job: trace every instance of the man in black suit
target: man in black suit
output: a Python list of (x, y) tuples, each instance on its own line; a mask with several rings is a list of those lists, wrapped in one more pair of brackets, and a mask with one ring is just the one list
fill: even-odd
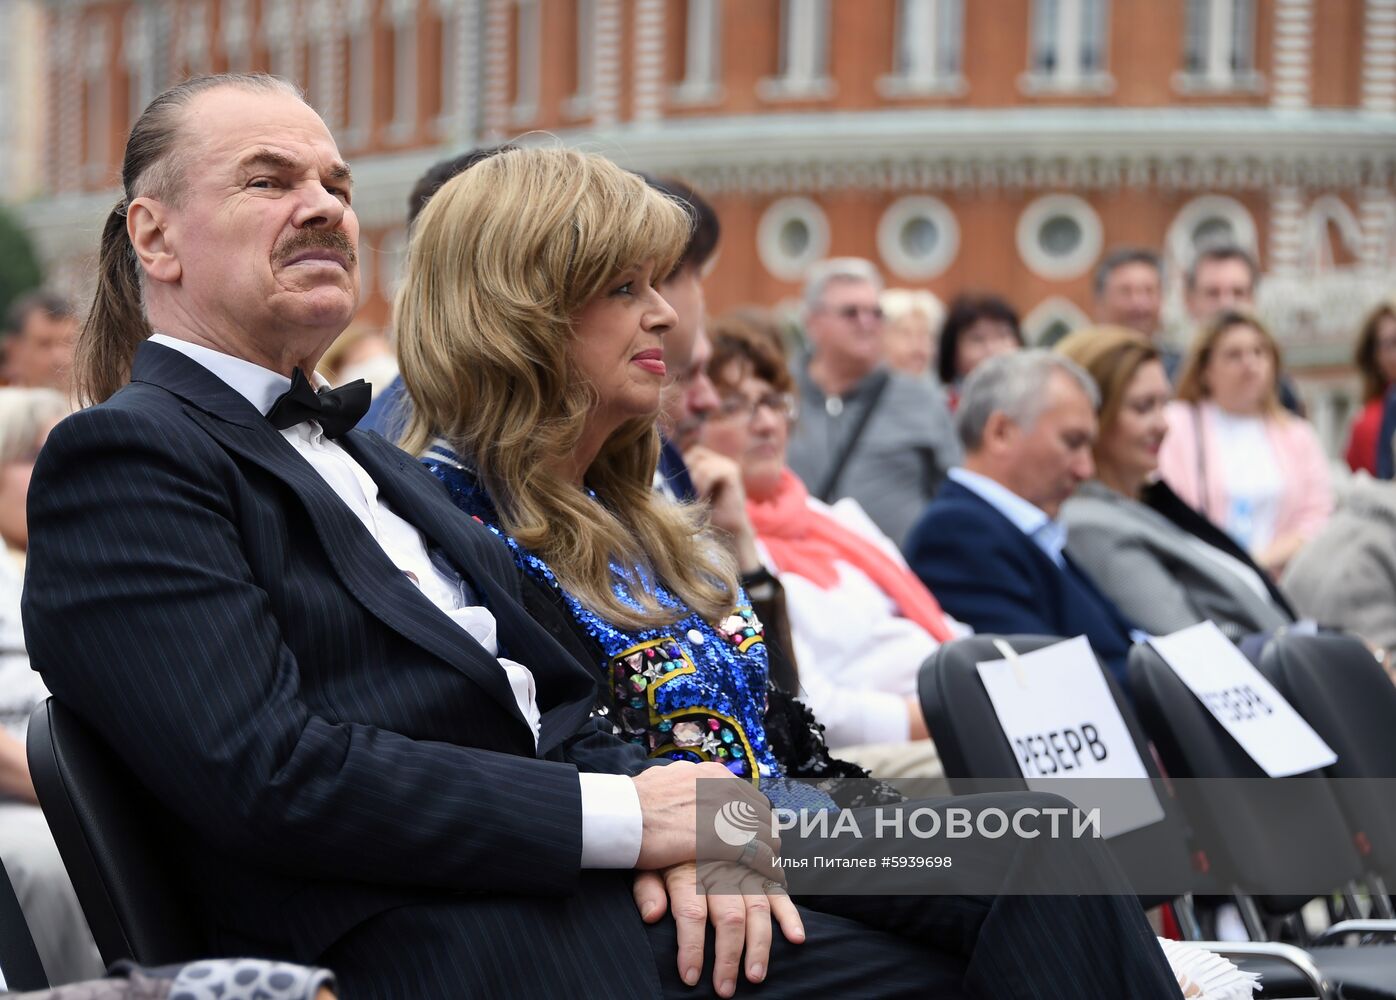
[[(857, 920), (796, 908), (773, 882), (746, 896), (699, 896), (694, 884), (697, 779), (714, 777), (761, 811), (765, 800), (718, 764), (652, 764), (591, 715), (597, 679), (566, 647), (566, 629), (536, 622), (508, 551), (485, 529), (459, 514), (431, 475), (380, 437), (349, 429), (366, 404), (366, 387), (317, 396), (306, 376), (357, 307), (357, 236), (349, 174), (322, 122), (288, 86), (265, 76), (195, 79), (159, 96), (132, 129), (123, 171), (125, 194), (103, 229), (99, 290), (79, 343), (79, 383), (94, 405), (56, 428), (35, 471), (25, 617), (33, 661), (55, 695), (87, 719), (184, 827), (182, 862), (201, 895), (206, 931), (217, 950), (308, 960), (334, 968), (349, 998), (731, 996), (740, 974), (768, 996), (835, 994), (1036, 997), (1071, 995), (1178, 996), (1139, 913), (1125, 900), (917, 899), (902, 907), (852, 901), (844, 909), (907, 922), (921, 936), (874, 930)], [(1022, 936), (1051, 925), (1069, 946), (1022, 949)], [(770, 871), (771, 841), (742, 852), (753, 867)]]

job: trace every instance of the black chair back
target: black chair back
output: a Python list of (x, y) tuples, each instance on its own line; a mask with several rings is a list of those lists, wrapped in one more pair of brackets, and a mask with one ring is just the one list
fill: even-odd
[(1361, 874), (1361, 865), (1350, 840), (1331, 786), (1318, 771), (1284, 778), (1269, 778), (1202, 704), (1152, 647), (1143, 643), (1132, 648), (1127, 668), (1136, 711), (1171, 776), (1177, 779), (1260, 779), (1245, 781), (1178, 781), (1179, 795), (1199, 846), (1207, 853), (1218, 879), (1254, 896), (1270, 913), (1287, 914), (1302, 905), (1309, 895), (1278, 895), (1265, 889), (1295, 884), (1295, 872), (1305, 872), (1305, 881), (1336, 891)]
[(0, 993), (6, 988), (17, 991), (34, 991), (46, 989), (49, 985), (25, 918), (22, 912), (14, 889), (4, 865), (0, 861), (0, 985)]
[(170, 836), (174, 821), (92, 730), (69, 709), (51, 698), (37, 708), (30, 721), (27, 748), (32, 778), (46, 817), (102, 957), (108, 965), (125, 958), (151, 967), (191, 960), (214, 953), (199, 931), (203, 924), (170, 869), (175, 853)]
[[(1019, 788), (1027, 788), (1015, 755), (1001, 727), (977, 669), (977, 663), (1001, 658), (991, 635), (975, 635), (945, 644), (924, 663), (919, 678), (919, 692), (927, 723), (953, 790), (960, 794), (975, 790), (975, 779), (1015, 779)], [(1189, 833), (1179, 804), (1173, 799), (1160, 779), (1153, 782), (1165, 815), (1162, 821), (1110, 838), (1110, 848), (1133, 885), (1147, 889), (1140, 897), (1147, 907), (1204, 886), (1188, 855)], [(1101, 670), (1150, 778), (1161, 779), (1152, 754), (1132, 709), (1108, 673)], [(1056, 637), (1012, 636), (1004, 638), (1021, 655), (1063, 641)], [(1178, 888), (1163, 893), (1162, 886)]]
[(1355, 779), (1396, 779), (1396, 687), (1362, 642), (1352, 636), (1330, 633), (1315, 635), (1283, 634), (1272, 639), (1261, 652), (1259, 669), (1338, 755), (1338, 761), (1324, 772), (1335, 780), (1333, 788), (1353, 836), (1355, 846), (1369, 868), (1388, 878), (1396, 878), (1396, 797), (1389, 794), (1392, 782)]

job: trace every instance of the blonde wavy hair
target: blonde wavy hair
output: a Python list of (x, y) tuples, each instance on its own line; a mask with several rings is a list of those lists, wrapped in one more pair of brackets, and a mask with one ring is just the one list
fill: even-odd
[[(575, 450), (597, 400), (595, 388), (579, 376), (572, 359), (574, 317), (625, 269), (653, 260), (657, 276), (674, 269), (689, 239), (691, 219), (681, 206), (601, 156), (554, 148), (512, 150), (486, 159), (448, 181), (425, 207), (414, 227), (394, 307), (401, 375), (414, 404), (402, 447), (418, 455), (439, 435), (470, 460), (509, 534), (548, 564), (562, 586), (590, 610), (620, 627), (643, 628), (671, 624), (682, 615), (656, 601), (639, 573), (657, 578), (691, 609), (711, 621), (729, 613), (738, 593), (733, 558), (713, 539), (704, 507), (680, 506), (660, 497), (651, 489), (660, 446), (654, 416), (628, 420), (605, 442), (580, 486), (566, 479), (561, 460)], [(634, 604), (616, 595), (612, 562), (620, 567)]]

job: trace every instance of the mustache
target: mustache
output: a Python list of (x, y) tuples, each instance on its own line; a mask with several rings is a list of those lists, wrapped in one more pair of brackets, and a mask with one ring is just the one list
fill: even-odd
[(283, 240), (276, 248), (273, 255), (274, 262), (279, 265), (297, 253), (307, 249), (325, 249), (334, 251), (342, 255), (350, 266), (357, 264), (357, 252), (353, 242), (343, 230), (302, 229)]

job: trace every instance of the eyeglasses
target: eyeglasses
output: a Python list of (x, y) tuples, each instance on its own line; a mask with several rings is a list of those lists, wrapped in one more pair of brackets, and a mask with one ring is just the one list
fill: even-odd
[(711, 419), (728, 421), (742, 419), (749, 423), (753, 421), (759, 408), (765, 407), (778, 416), (788, 421), (794, 421), (797, 411), (795, 398), (792, 394), (771, 392), (754, 400), (742, 395), (731, 395), (722, 397)]
[(837, 308), (829, 307), (822, 307), (827, 311), (847, 321), (855, 322), (864, 317), (876, 322), (881, 322), (885, 316), (881, 306), (862, 306), (854, 304), (848, 304)]

